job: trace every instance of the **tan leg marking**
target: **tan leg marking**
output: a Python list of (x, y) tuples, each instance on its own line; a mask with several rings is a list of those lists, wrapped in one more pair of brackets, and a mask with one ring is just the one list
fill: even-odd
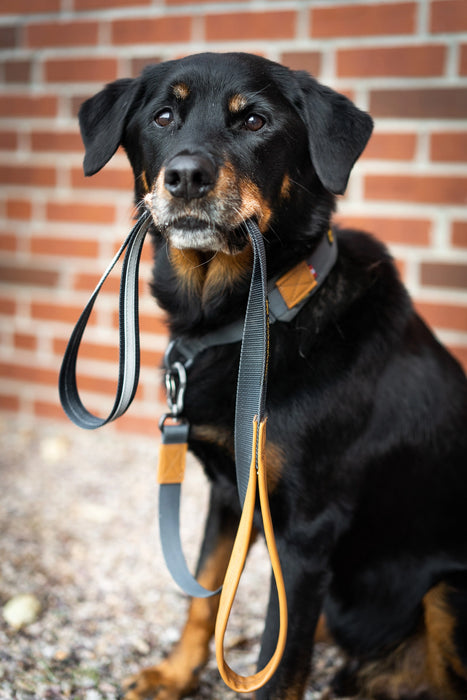
[[(126, 689), (125, 700), (142, 700), (147, 697), (159, 700), (178, 700), (197, 688), (199, 681), (199, 674), (208, 659), (209, 644), (214, 632), (216, 616), (219, 602), (219, 595), (207, 599), (195, 598), (191, 601), (186, 624), (179, 642), (175, 646), (168, 657), (157, 666), (145, 669), (125, 682)], [(207, 560), (198, 578), (200, 584), (212, 590), (218, 588), (222, 583), (230, 556), (233, 542), (227, 537), (220, 540), (216, 549)]]
[(463, 700), (453, 684), (449, 668), (462, 678), (467, 680), (467, 670), (462, 664), (456, 653), (453, 637), (455, 621), (447, 603), (446, 596), (448, 589), (445, 583), (440, 583), (429, 591), (423, 598), (424, 618), (421, 628), (384, 659), (365, 666), (360, 675), (364, 691), (371, 697), (378, 694), (396, 700), (401, 696), (430, 691), (443, 700)]
[(442, 692), (442, 699), (459, 698), (451, 689), (452, 682), (448, 671), (449, 667), (459, 676), (467, 681), (467, 669), (460, 660), (455, 649), (454, 636), (456, 620), (448, 606), (447, 597), (449, 590), (447, 584), (441, 583), (429, 591), (424, 598), (427, 653), (427, 673), (434, 686)]

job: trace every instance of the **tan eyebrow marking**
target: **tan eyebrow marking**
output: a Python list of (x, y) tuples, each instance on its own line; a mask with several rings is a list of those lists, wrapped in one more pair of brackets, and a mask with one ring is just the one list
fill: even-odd
[(188, 97), (190, 93), (190, 89), (189, 88), (186, 84), (181, 82), (176, 84), (172, 87), (173, 92), (176, 98), (179, 99), (183, 100), (187, 98)]
[(232, 113), (236, 113), (240, 111), (246, 107), (247, 103), (247, 98), (240, 94), (235, 94), (230, 97), (228, 105), (229, 109)]

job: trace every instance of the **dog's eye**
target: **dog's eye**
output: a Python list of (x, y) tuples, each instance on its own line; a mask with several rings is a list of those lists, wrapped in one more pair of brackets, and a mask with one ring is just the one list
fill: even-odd
[(174, 119), (174, 115), (171, 109), (165, 108), (156, 114), (154, 118), (155, 123), (160, 127), (165, 127), (171, 124)]
[(260, 130), (264, 126), (265, 122), (263, 118), (257, 114), (252, 113), (248, 116), (244, 123), (244, 127), (248, 130), (254, 132)]

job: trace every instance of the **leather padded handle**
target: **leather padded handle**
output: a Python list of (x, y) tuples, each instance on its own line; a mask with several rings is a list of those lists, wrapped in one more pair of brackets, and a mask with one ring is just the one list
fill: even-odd
[[(281, 660), (285, 647), (287, 635), (287, 603), (284, 582), (275, 540), (269, 505), (266, 466), (264, 456), (266, 429), (266, 419), (262, 420), (259, 427), (259, 440), (257, 420), (255, 417), (254, 423), (252, 456), (248, 486), (239, 526), (221, 594), (215, 632), (216, 659), (220, 673), (225, 683), (233, 690), (240, 693), (252, 692), (264, 686), (274, 674)], [(264, 668), (250, 676), (241, 676), (231, 669), (224, 657), (224, 638), (232, 606), (236, 594), (248, 551), (252, 528), (256, 497), (256, 488), (257, 482), (266, 543), (278, 592), (279, 604), (280, 628), (275, 652)]]

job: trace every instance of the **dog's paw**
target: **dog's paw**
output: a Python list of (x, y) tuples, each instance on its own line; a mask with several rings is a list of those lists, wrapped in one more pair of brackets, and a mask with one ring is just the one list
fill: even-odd
[(173, 673), (173, 669), (167, 668), (162, 664), (161, 666), (144, 669), (124, 681), (123, 686), (124, 691), (123, 700), (179, 700), (188, 694), (194, 687), (193, 679), (188, 679), (180, 674)]

